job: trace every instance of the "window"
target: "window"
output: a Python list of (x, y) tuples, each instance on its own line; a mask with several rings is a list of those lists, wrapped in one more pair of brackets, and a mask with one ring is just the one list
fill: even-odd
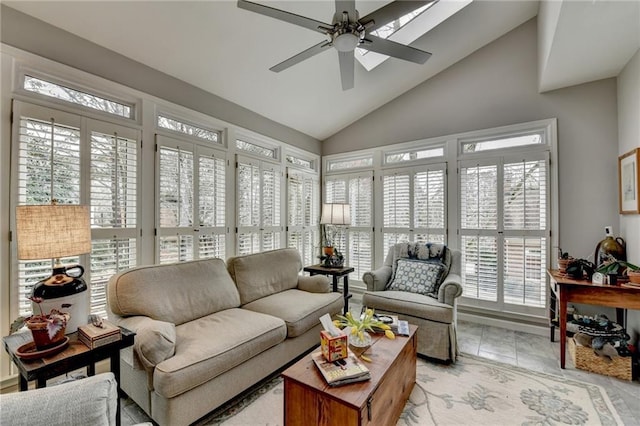
[(444, 156), (444, 147), (438, 147), (434, 148), (419, 148), (411, 149), (390, 153), (385, 153), (384, 160), (385, 164), (399, 163), (424, 159), (442, 157)]
[(287, 164), (289, 164), (297, 166), (301, 168), (312, 170), (314, 169), (314, 162), (297, 156), (291, 155), (286, 155), (286, 160)]
[(222, 145), (220, 132), (203, 128), (202, 127), (186, 123), (182, 121), (159, 114), (157, 117), (157, 123), (158, 127), (191, 136), (211, 142)]
[(338, 232), (338, 241), (337, 246), (346, 256), (345, 262), (356, 270), (351, 274), (353, 278), (359, 280), (363, 273), (372, 269), (373, 261), (373, 177), (371, 172), (364, 172), (360, 174), (328, 176), (325, 181), (325, 195), (324, 200), (328, 203), (349, 203), (351, 210), (351, 225)]
[(283, 235), (281, 223), (281, 190), (283, 177), (280, 165), (270, 163), (238, 155), (237, 162), (236, 179), (237, 201), (237, 241), (236, 254), (242, 255), (280, 248)]
[(427, 242), (445, 242), (446, 202), (446, 195), (445, 164), (432, 165), (389, 171), (385, 171), (382, 177), (383, 223), (382, 233), (383, 237), (383, 251), (385, 255), (393, 244), (404, 241)]
[[(90, 288), (92, 313), (105, 316), (105, 283), (111, 275), (137, 264), (138, 232), (138, 185), (139, 131), (125, 127), (93, 120), (77, 115), (15, 101), (14, 106), (14, 116), (19, 117), (15, 134), (17, 150), (12, 167), (15, 184), (12, 189), (17, 204), (49, 204), (53, 197), (63, 204), (89, 204), (91, 217), (92, 254), (62, 260), (63, 264), (79, 263), (84, 265), (86, 270), (84, 278)], [(15, 259), (17, 289), (15, 293), (19, 315), (31, 313), (31, 307), (27, 299), (34, 284), (51, 275), (52, 260), (20, 261)]]
[(25, 75), (23, 85), (25, 90), (85, 107), (126, 118), (133, 118), (133, 110), (132, 106), (105, 98), (100, 96), (88, 93), (48, 81), (27, 75)]
[(319, 212), (319, 180), (315, 175), (298, 171), (288, 170), (287, 177), (287, 200), (288, 204), (287, 245), (296, 248), (300, 252), (303, 264), (308, 266), (319, 262), (317, 258), (319, 253), (320, 241), (318, 224)]
[(501, 309), (507, 304), (511, 311), (529, 312), (528, 308), (544, 308), (546, 301), (545, 271), (547, 258), (549, 229), (548, 220), (548, 153), (529, 153), (524, 159), (506, 157), (488, 158), (480, 162), (461, 162), (460, 174), (461, 237), (463, 287), (465, 297), (491, 303)]
[(332, 159), (327, 162), (327, 171), (342, 171), (350, 169), (359, 168), (369, 167), (373, 166), (373, 157), (370, 155), (368, 155), (363, 157), (350, 159)]
[(527, 146), (531, 146), (545, 144), (544, 135), (541, 131), (528, 134), (520, 135), (513, 135), (501, 138), (491, 138), (484, 140), (479, 140), (465, 141), (461, 142), (463, 153), (479, 152)]
[(167, 263), (212, 257), (225, 258), (226, 254), (226, 169), (227, 165), (226, 154), (204, 146), (158, 135), (157, 195), (159, 214), (157, 250), (160, 263)]
[(277, 157), (276, 153), (276, 149), (271, 148), (260, 145), (251, 142), (240, 140), (236, 140), (236, 148), (256, 155), (272, 159), (274, 159)]

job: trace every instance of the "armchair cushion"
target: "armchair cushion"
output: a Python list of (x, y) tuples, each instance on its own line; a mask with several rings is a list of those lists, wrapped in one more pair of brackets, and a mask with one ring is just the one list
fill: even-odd
[(426, 295), (437, 293), (437, 289), (443, 278), (445, 267), (441, 262), (427, 262), (419, 260), (399, 259), (397, 263), (397, 267), (395, 275), (393, 279), (388, 285), (386, 289), (389, 290), (408, 291), (408, 292)]
[(414, 259), (429, 262), (441, 263), (445, 268), (441, 277), (444, 279), (449, 272), (451, 264), (451, 251), (445, 244), (435, 243), (406, 242), (397, 244), (391, 248), (392, 254), (392, 273), (390, 281), (394, 280), (398, 261), (402, 259)]

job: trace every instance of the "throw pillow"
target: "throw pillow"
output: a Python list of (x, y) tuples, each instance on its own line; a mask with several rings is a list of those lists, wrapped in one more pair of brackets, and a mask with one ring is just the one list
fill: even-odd
[(427, 295), (435, 292), (440, 283), (445, 269), (442, 264), (434, 262), (428, 262), (406, 259), (399, 259), (397, 263), (397, 268), (394, 278), (388, 285), (386, 289), (404, 291), (420, 294)]

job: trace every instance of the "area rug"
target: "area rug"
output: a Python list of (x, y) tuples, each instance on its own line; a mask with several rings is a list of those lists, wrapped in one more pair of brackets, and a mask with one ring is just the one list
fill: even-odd
[[(622, 425), (623, 423), (603, 387), (521, 368), (465, 354), (453, 365), (438, 364), (419, 359), (417, 363), (417, 382), (397, 424), (402, 426), (411, 425)], [(233, 426), (261, 425), (270, 426), (283, 425), (283, 382), (279, 377), (273, 377), (241, 398), (213, 413), (199, 424)]]

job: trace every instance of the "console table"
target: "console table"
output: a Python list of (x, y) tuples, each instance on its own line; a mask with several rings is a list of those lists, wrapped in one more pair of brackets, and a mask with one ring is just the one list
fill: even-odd
[[(577, 280), (566, 276), (557, 270), (549, 269), (547, 272), (550, 278), (551, 301), (557, 303), (559, 308), (558, 317), (560, 332), (560, 368), (565, 369), (566, 341), (566, 328), (567, 306), (568, 302), (596, 305), (618, 308), (633, 309), (640, 309), (640, 289), (623, 285), (594, 284), (589, 280)], [(620, 311), (618, 311), (618, 321), (621, 322), (621, 318)]]
[(333, 291), (338, 292), (338, 278), (343, 276), (343, 289), (344, 307), (343, 312), (345, 315), (348, 311), (348, 300), (353, 296), (349, 293), (348, 280), (348, 274), (356, 270), (352, 267), (328, 267), (321, 264), (308, 266), (303, 268), (303, 270), (313, 276), (318, 274), (331, 275), (333, 279)]

